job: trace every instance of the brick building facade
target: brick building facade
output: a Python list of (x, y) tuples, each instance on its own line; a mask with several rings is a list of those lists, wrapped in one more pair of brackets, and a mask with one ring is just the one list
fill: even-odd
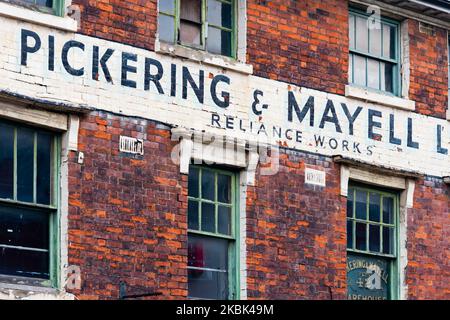
[(449, 55), (450, 5), (444, 0), (413, 2), (328, 0), (319, 1), (253, 0), (42, 1), (7, 1), (0, 1), (0, 26), (5, 32), (0, 43), (0, 299), (116, 299), (135, 294), (150, 294), (149, 299), (450, 299), (450, 166)]

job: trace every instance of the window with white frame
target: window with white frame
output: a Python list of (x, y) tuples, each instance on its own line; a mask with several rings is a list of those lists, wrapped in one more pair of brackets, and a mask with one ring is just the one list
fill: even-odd
[(160, 0), (159, 5), (158, 28), (159, 40), (164, 42), (181, 45), (197, 49), (204, 50), (210, 53), (236, 58), (237, 43), (236, 28), (236, 0)]

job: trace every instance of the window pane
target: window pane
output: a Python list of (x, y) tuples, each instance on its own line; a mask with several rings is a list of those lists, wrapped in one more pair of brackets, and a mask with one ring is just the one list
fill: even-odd
[(191, 167), (189, 168), (188, 187), (188, 196), (196, 198), (199, 198), (199, 169), (195, 167)]
[(1, 123), (0, 124), (0, 198), (13, 199), (13, 187), (14, 165), (14, 127)]
[(227, 175), (218, 174), (218, 201), (224, 203), (231, 203), (231, 176)]
[(366, 86), (366, 58), (356, 55), (354, 57), (354, 66), (353, 64), (354, 72), (354, 83), (358, 85), (365, 86)]
[(0, 206), (0, 245), (17, 246), (48, 250), (49, 246), (49, 213), (22, 208), (17, 208), (2, 206)]
[(173, 17), (160, 14), (158, 18), (158, 25), (159, 39), (170, 43), (174, 43), (175, 27), (175, 21)]
[(354, 197), (353, 199), (354, 190), (349, 188), (348, 192), (347, 201), (347, 217), (353, 218), (353, 207)]
[(367, 192), (359, 190), (356, 190), (356, 204), (355, 202), (356, 208), (356, 218), (359, 219), (366, 220), (367, 218)]
[(202, 270), (194, 270), (188, 269), (188, 298), (209, 299), (224, 300), (228, 299), (228, 273)]
[(207, 14), (208, 23), (227, 28), (232, 29), (232, 7), (230, 3), (226, 3), (220, 2), (216, 0), (209, 0), (208, 3), (208, 16)]
[(22, 128), (18, 128), (17, 131), (17, 200), (25, 202), (33, 202), (33, 192), (34, 162), (34, 131), (28, 129)]
[(359, 17), (356, 17), (356, 49), (363, 52), (368, 52), (368, 30), (367, 19)]
[(356, 249), (361, 250), (366, 250), (366, 224), (360, 223), (356, 223)]
[(380, 195), (378, 194), (371, 193), (370, 195), (369, 214), (369, 220), (375, 222), (380, 222), (380, 215), (381, 207), (380, 203), (381, 199)]
[(191, 201), (191, 199), (188, 203), (188, 229), (194, 230), (198, 230), (199, 228), (199, 221), (198, 202), (196, 201)]
[(390, 25), (383, 24), (383, 56), (387, 58), (396, 59), (396, 32), (397, 28), (389, 26)]
[(349, 44), (351, 49), (353, 49), (355, 46), (355, 17), (351, 15), (349, 17)]
[(180, 21), (180, 35), (179, 33), (181, 43), (184, 44), (193, 45), (197, 45), (197, 46), (201, 45), (201, 25), (186, 21)]
[(0, 274), (46, 279), (49, 279), (49, 256), (48, 252), (42, 252), (19, 250), (12, 248), (2, 248), (0, 251)]
[(215, 201), (215, 176), (214, 172), (207, 170), (202, 170), (202, 199), (206, 199), (208, 200)]
[(382, 62), (381, 65), (381, 90), (393, 93), (393, 71), (394, 69), (392, 64)]
[(347, 248), (353, 249), (353, 224), (355, 224), (351, 221), (347, 221)]
[(219, 206), (218, 211), (218, 232), (222, 234), (229, 235), (231, 235), (231, 207)]
[(388, 254), (393, 254), (394, 235), (393, 230), (394, 232), (394, 229), (389, 227), (383, 227), (383, 253)]
[(368, 82), (367, 86), (374, 89), (380, 89), (380, 62), (376, 60), (370, 59), (368, 59), (367, 62), (368, 63), (367, 70), (368, 73), (367, 78)]
[(349, 83), (353, 83), (353, 56), (351, 53), (349, 56), (349, 72), (348, 81)]
[(226, 31), (218, 29), (213, 27), (208, 27), (207, 51), (213, 53), (227, 56), (231, 56), (231, 43), (232, 39), (231, 32)]
[(52, 145), (53, 140), (51, 134), (39, 133), (37, 135), (37, 203), (50, 205), (51, 199), (51, 171), (52, 167), (51, 163)]
[(375, 252), (379, 252), (380, 250), (380, 226), (376, 225), (369, 225), (369, 250)]
[(381, 29), (377, 28), (373, 28), (375, 29), (370, 29), (370, 41), (369, 45), (370, 53), (377, 56), (381, 56), (382, 54), (381, 33)]
[(180, 19), (185, 20), (187, 20), (193, 22), (201, 23), (201, 11), (202, 5), (201, 7), (202, 0), (180, 0)]
[(213, 237), (190, 234), (188, 236), (188, 266), (198, 268), (206, 268), (225, 271), (228, 269), (228, 240)]
[(207, 203), (202, 203), (201, 220), (201, 227), (202, 231), (212, 232), (216, 232), (215, 227), (215, 205)]
[(383, 223), (388, 224), (393, 224), (394, 222), (393, 216), (394, 208), (394, 203), (393, 198), (388, 197), (384, 197), (383, 200)]
[(171, 14), (174, 14), (175, 10), (175, 0), (160, 0), (159, 3), (159, 11)]

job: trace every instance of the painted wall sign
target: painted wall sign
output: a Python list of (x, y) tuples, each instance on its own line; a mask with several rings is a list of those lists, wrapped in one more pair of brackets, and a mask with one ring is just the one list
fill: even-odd
[(385, 300), (390, 299), (391, 294), (390, 281), (390, 264), (389, 260), (376, 257), (372, 257), (348, 253), (347, 262), (347, 282), (348, 300)]
[(0, 17), (1, 29), (10, 31), (3, 35), (0, 57), (0, 90), (42, 99), (85, 104), (95, 108), (130, 116), (137, 116), (191, 129), (254, 142), (258, 141), (330, 156), (339, 154), (348, 157), (380, 165), (442, 177), (450, 175), (450, 126), (448, 121), (406, 111), (363, 102), (341, 96), (299, 87), (280, 82), (221, 69), (154, 53), (146, 50), (78, 34), (73, 34)]

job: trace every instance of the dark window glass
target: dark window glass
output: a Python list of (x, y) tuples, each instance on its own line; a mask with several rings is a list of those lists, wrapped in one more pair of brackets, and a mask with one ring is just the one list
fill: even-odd
[(49, 213), (35, 210), (0, 206), (0, 273), (2, 274), (42, 278), (49, 278)]
[(347, 248), (353, 248), (353, 222), (351, 221), (347, 221)]
[[(188, 241), (188, 282), (189, 280), (188, 293), (189, 297), (208, 299), (228, 299), (228, 240), (202, 236), (190, 235)], [(201, 270), (205, 268), (209, 270)]]
[(369, 220), (375, 222), (380, 222), (380, 213), (381, 209), (380, 208), (380, 204), (381, 198), (379, 194), (370, 193), (369, 214)]
[(393, 92), (394, 67), (391, 63), (381, 63), (381, 90), (389, 92)]
[(232, 224), (231, 217), (231, 207), (219, 206), (218, 211), (218, 232), (222, 234), (229, 235), (231, 235), (231, 222)]
[(356, 249), (361, 250), (366, 250), (367, 247), (366, 242), (366, 238), (367, 234), (366, 229), (366, 224), (362, 223), (356, 223)]
[(353, 203), (354, 199), (353, 196), (354, 190), (349, 188), (348, 192), (347, 203), (347, 217), (352, 218), (353, 216)]
[(27, 247), (39, 249), (48, 249), (49, 243), (49, 213), (45, 214), (41, 211), (22, 208), (9, 207), (5, 206), (0, 206), (0, 245)]
[(14, 186), (13, 188), (14, 166), (14, 128), (6, 124), (0, 123), (0, 198), (11, 199), (13, 198)]
[(188, 203), (188, 228), (192, 230), (198, 230), (199, 228), (199, 219), (198, 202), (196, 201), (191, 201), (191, 199)]
[(35, 135), (33, 130), (22, 128), (18, 128), (17, 131), (17, 200), (24, 202), (33, 202), (34, 180), (34, 139)]
[(394, 203), (393, 198), (388, 197), (384, 197), (383, 200), (383, 223), (388, 224), (392, 224), (394, 223), (393, 219)]
[(218, 174), (218, 202), (227, 203), (231, 203), (231, 176), (227, 175)]
[(201, 225), (202, 231), (212, 232), (216, 232), (215, 227), (215, 205), (208, 203), (202, 203)]
[(224, 300), (228, 299), (228, 273), (224, 272), (219, 272), (208, 270), (196, 270), (188, 269), (188, 296), (192, 298), (203, 299), (211, 299)]
[(359, 219), (366, 220), (367, 218), (367, 192), (359, 190), (356, 190), (356, 218)]
[(0, 274), (46, 279), (49, 279), (49, 252), (43, 252), (20, 250), (12, 248), (2, 248), (0, 251)]
[(206, 236), (196, 235), (190, 234), (188, 241), (188, 267), (207, 268), (224, 271), (228, 270), (228, 240)]
[(375, 252), (379, 252), (380, 250), (380, 226), (378, 225), (369, 225), (369, 250)]
[(388, 254), (392, 254), (393, 252), (393, 241), (394, 237), (393, 230), (395, 229), (388, 227), (383, 227), (383, 253)]
[(196, 167), (192, 167), (189, 169), (188, 186), (188, 194), (190, 197), (199, 198), (199, 171)]
[(51, 201), (51, 166), (52, 142), (53, 140), (51, 135), (43, 133), (37, 133), (37, 179), (36, 183), (37, 185), (37, 203), (49, 205)]
[(211, 200), (211, 201), (215, 201), (215, 176), (214, 172), (207, 170), (203, 170), (202, 173), (202, 191), (201, 189), (202, 195), (202, 199)]

